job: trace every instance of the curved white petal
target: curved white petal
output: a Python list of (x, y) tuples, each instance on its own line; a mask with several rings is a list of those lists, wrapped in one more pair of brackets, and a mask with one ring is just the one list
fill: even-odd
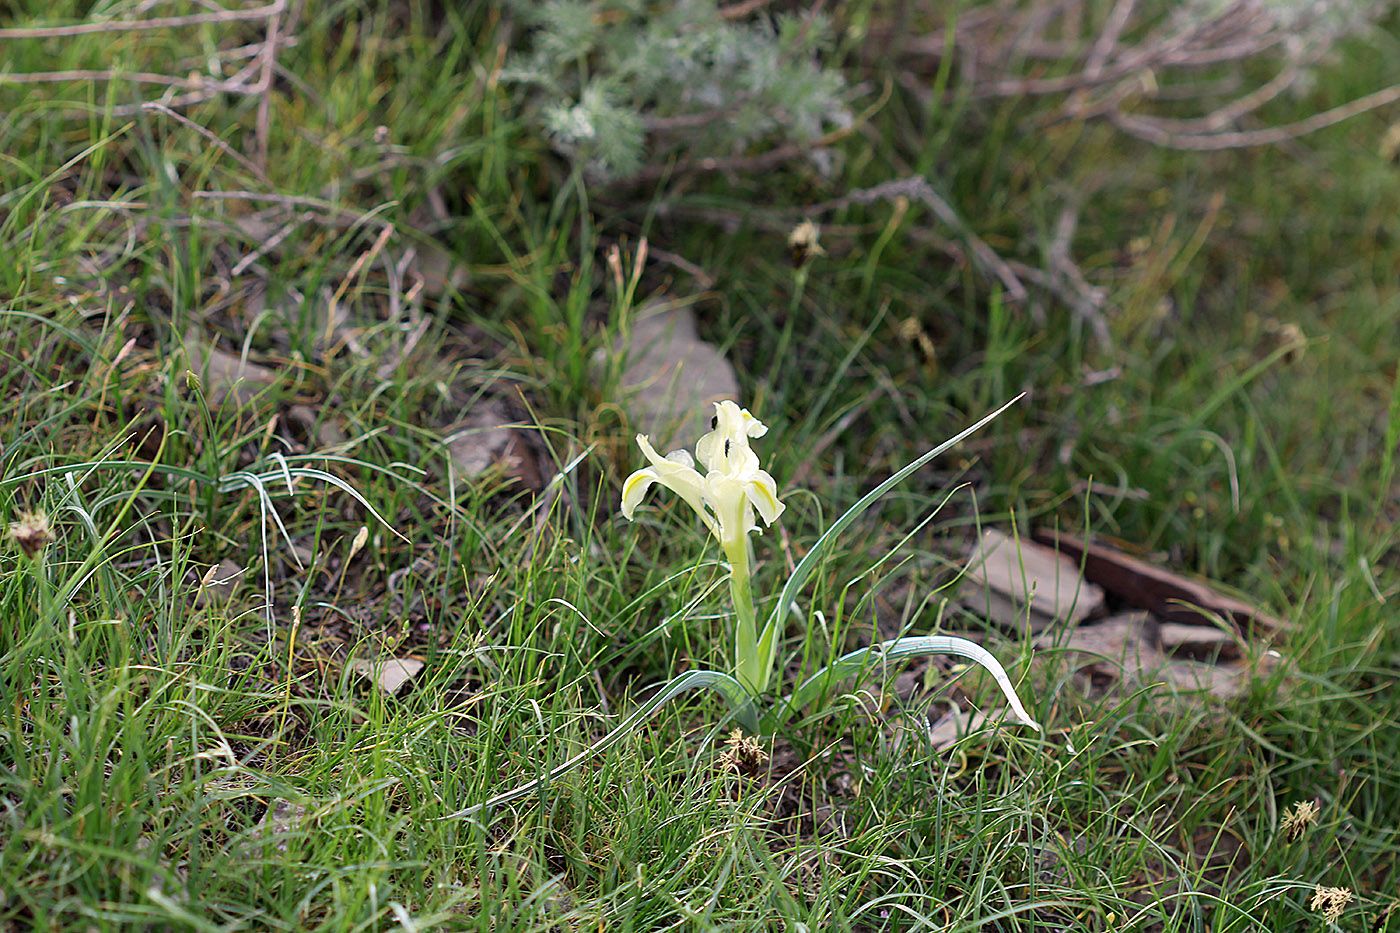
[(755, 438), (764, 436), (768, 430), (767, 426), (761, 422), (746, 409), (742, 409), (740, 413), (742, 421), (744, 432), (747, 436)]
[(704, 435), (696, 442), (696, 459), (707, 471), (721, 469), (721, 464), (716, 462), (716, 454), (722, 452), (723, 440), (717, 427), (716, 429)]
[(683, 449), (680, 449), (670, 452), (666, 455), (665, 459), (692, 470), (695, 468), (695, 461), (689, 452)]
[(624, 483), (621, 504), (621, 512), (628, 521), (633, 520), (636, 507), (640, 504), (650, 486), (659, 480), (655, 472), (652, 468), (643, 468), (631, 474)]
[(705, 480), (692, 466), (693, 461), (685, 451), (677, 451), (667, 457), (659, 456), (645, 435), (638, 434), (636, 440), (652, 466), (633, 473), (624, 484), (623, 499), (623, 513), (630, 521), (636, 506), (652, 483), (660, 483), (678, 494), (713, 528), (713, 520), (705, 508)]
[(747, 484), (746, 489), (747, 497), (767, 525), (773, 524), (785, 509), (785, 504), (778, 499), (776, 483), (772, 476), (763, 470), (757, 470)]
[(732, 475), (758, 468), (757, 456), (750, 450), (748, 438), (762, 436), (768, 429), (745, 409), (740, 409), (733, 401), (725, 400), (715, 404), (714, 429), (700, 439), (696, 446), (696, 454), (700, 463), (709, 471), (719, 471)]

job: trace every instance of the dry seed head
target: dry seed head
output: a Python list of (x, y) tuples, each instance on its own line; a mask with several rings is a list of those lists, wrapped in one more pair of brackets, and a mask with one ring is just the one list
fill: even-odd
[(789, 234), (787, 241), (793, 264), (796, 268), (801, 268), (814, 258), (825, 255), (825, 251), (818, 242), (820, 230), (811, 220), (802, 220)]
[(757, 768), (767, 763), (769, 759), (760, 742), (756, 737), (744, 736), (740, 729), (733, 729), (725, 744), (725, 748), (720, 757), (724, 770), (736, 773)]
[(1349, 888), (1335, 887), (1326, 887), (1317, 885), (1310, 902), (1310, 909), (1322, 913), (1325, 922), (1334, 923), (1338, 920), (1346, 907), (1354, 898), (1353, 892)]
[(9, 534), (27, 558), (32, 560), (41, 554), (48, 545), (54, 541), (55, 537), (46, 514), (42, 511), (21, 513), (20, 520), (10, 525)]
[(1280, 827), (1281, 833), (1290, 841), (1295, 841), (1303, 836), (1316, 821), (1320, 810), (1314, 801), (1304, 800), (1295, 803), (1285, 810)]
[(362, 525), (353, 539), (347, 560), (353, 559), (358, 552), (364, 547), (368, 539), (369, 532), (367, 526)]
[(622, 266), (620, 247), (616, 244), (612, 244), (606, 254), (606, 261), (610, 270), (615, 288), (620, 295), (625, 290), (625, 281)]

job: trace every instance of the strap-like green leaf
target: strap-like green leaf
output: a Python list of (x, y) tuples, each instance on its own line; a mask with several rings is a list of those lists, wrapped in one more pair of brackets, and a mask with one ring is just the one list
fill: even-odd
[(779, 703), (770, 714), (775, 726), (828, 690), (834, 682), (867, 669), (873, 664), (929, 655), (953, 655), (967, 658), (980, 664), (991, 673), (1004, 693), (1013, 712), (1019, 720), (1037, 731), (1043, 730), (1027, 712), (1018, 697), (1007, 673), (998, 660), (984, 648), (966, 639), (950, 636), (909, 636), (848, 653), (814, 675), (794, 691), (792, 695)]
[(1018, 396), (956, 435), (922, 455), (891, 476), (855, 503), (833, 523), (798, 564), (787, 581), (762, 631), (761, 639), (768, 636), (769, 631), (778, 625), (817, 566), (829, 544), (866, 510), (896, 485), (934, 458), (985, 426), (1022, 398)]

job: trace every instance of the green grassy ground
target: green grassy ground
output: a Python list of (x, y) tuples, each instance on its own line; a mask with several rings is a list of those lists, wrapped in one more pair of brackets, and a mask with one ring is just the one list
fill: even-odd
[[(259, 98), (227, 95), (186, 111), (225, 146), (162, 111), (114, 112), (133, 97), (125, 81), (0, 87), (1, 519), (45, 509), (57, 539), (32, 560), (10, 544), (0, 564), (0, 923), (15, 929), (589, 929), (1283, 930), (1324, 925), (1309, 903), (1317, 885), (1353, 890), (1340, 929), (1395, 930), (1400, 741), (1394, 554), (1400, 172), (1376, 151), (1393, 113), (1370, 114), (1281, 149), (1197, 155), (1156, 151), (1089, 124), (1012, 133), (1036, 102), (930, 111), (896, 93), (845, 146), (845, 168), (828, 179), (799, 164), (760, 178), (699, 179), (649, 194), (584, 185), (533, 134), (495, 73), (497, 12), (361, 4), (309, 5), (267, 113), (266, 163), (258, 161)], [(924, 632), (937, 626), (950, 563), (978, 523), (1088, 527), (1229, 586), (1297, 625), (1276, 671), (1230, 702), (1154, 689), (1087, 695), (1056, 656), (996, 639), (1046, 735), (1006, 728), (933, 751), (871, 678), (763, 742), (768, 764), (726, 770), (722, 705), (697, 697), (542, 792), (470, 819), (445, 817), (533, 778), (605, 733), (654, 683), (725, 657), (727, 600), (716, 553), (679, 511), (656, 507), (631, 526), (616, 511), (621, 478), (642, 464), (613, 380), (589, 362), (648, 296), (694, 301), (703, 335), (728, 350), (750, 408), (772, 428), (757, 446), (789, 503), (779, 530), (757, 540), (759, 593), (771, 593), (832, 518), (890, 472), (1020, 391), (1028, 396), (981, 436), (923, 471), (851, 531), (808, 589), (813, 625), (788, 630), (789, 675), (886, 627)], [(827, 251), (798, 285), (783, 238), (806, 206), (923, 171), (988, 245), (1039, 269), (1066, 191), (1087, 190), (1108, 165), (1113, 183), (1084, 197), (1071, 254), (1115, 302), (1110, 347), (1054, 300), (1040, 321), (938, 245), (951, 232), (918, 203), (879, 199), (822, 216)], [(8, 73), (96, 66), (172, 70), (227, 46), (216, 28), (184, 34), (3, 42)], [(501, 469), (463, 481), (441, 441), (486, 397), (531, 426), (520, 443), (544, 480), (585, 454), (545, 495)], [(1396, 80), (1385, 33), (1349, 44), (1306, 97), (1276, 103), (1280, 123)], [(262, 368), (243, 403), (218, 399), (218, 378), (189, 379), (187, 346), (215, 346)], [(390, 698), (355, 671), (354, 661), (389, 657), (426, 662), (409, 690)], [(632, 297), (615, 293), (604, 257), (616, 243), (628, 267), (642, 236), (654, 256)], [(412, 283), (441, 248), (466, 272), (453, 287)], [(1282, 811), (1303, 799), (1320, 805), (1317, 823), (1297, 840), (1281, 833)], [(989, 703), (989, 682), (967, 677), (966, 694)], [(239, 571), (231, 594), (211, 582)]]

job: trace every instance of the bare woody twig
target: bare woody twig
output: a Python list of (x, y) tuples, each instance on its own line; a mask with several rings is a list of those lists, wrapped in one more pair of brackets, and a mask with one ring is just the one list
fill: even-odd
[[(225, 94), (262, 95), (258, 122), (259, 142), (265, 146), (269, 94), (276, 69), (276, 49), (294, 41), (282, 24), (288, 0), (242, 9), (223, 9), (211, 1), (197, 0), (209, 11), (184, 16), (101, 20), (68, 25), (0, 29), (0, 46), (7, 40), (60, 39), (91, 35), (108, 35), (266, 20), (267, 30), (265, 40), (227, 53), (214, 53), (215, 58), (227, 55), (229, 59), (252, 58), (230, 78), (221, 79), (197, 74), (170, 74), (147, 71), (128, 71), (116, 68), (76, 69), (0, 74), (0, 85), (32, 85), (71, 82), (119, 82), (162, 86), (187, 93), (164, 95), (157, 103), (166, 114)], [(121, 118), (143, 112), (151, 101), (113, 106), (110, 113)], [(141, 5), (135, 12), (144, 13), (148, 5)]]
[(261, 68), (257, 92), (260, 96), (257, 112), (255, 135), (257, 147), (257, 162), (265, 170), (267, 165), (270, 130), (270, 109), (272, 82), (277, 53), (282, 15), (279, 11), (269, 17), (265, 42), (260, 58)]
[(286, 9), (286, 0), (277, 1), (263, 6), (239, 10), (222, 10), (206, 13), (139, 20), (116, 20), (59, 26), (0, 29), (0, 41), (14, 39), (26, 40), (35, 39), (60, 38), (83, 35), (179, 28), (209, 24), (258, 20), (279, 16)]
[(129, 72), (116, 69), (76, 69), (60, 71), (0, 74), (0, 84), (31, 84), (58, 83), (74, 81), (104, 81), (121, 80), (135, 83), (160, 85), (217, 94), (223, 92), (246, 90), (248, 86), (235, 78), (224, 81), (212, 81), (201, 76), (185, 77), (146, 72)]
[[(940, 32), (910, 37), (888, 35), (887, 43), (896, 43), (905, 61), (957, 55), (964, 93), (973, 99), (1067, 95), (1055, 120), (1105, 120), (1127, 134), (1164, 147), (1202, 151), (1280, 144), (1399, 100), (1400, 88), (1389, 87), (1286, 126), (1237, 131), (1232, 126), (1287, 90), (1340, 38), (1369, 22), (1363, 15), (1344, 23), (1324, 21), (1327, 5), (1289, 10), (1257, 0), (1228, 0), (1209, 16), (1170, 12), (1153, 22), (1156, 7), (1131, 0), (1116, 0), (1092, 31), (1082, 27), (1093, 15), (1084, 0), (1040, 0), (1027, 4), (994, 4), (960, 17)], [(1274, 54), (1283, 60), (1272, 78), (1243, 93), (1218, 81), (1180, 81), (1181, 74), (1261, 57)], [(1202, 102), (1202, 115), (1168, 118), (1142, 112), (1141, 101)], [(1065, 74), (1016, 74), (1027, 60), (1053, 60), (1072, 66)], [(1237, 95), (1224, 103), (1209, 103), (1224, 92)]]
[(290, 207), (307, 207), (320, 211), (336, 221), (354, 225), (372, 225), (379, 229), (392, 228), (392, 224), (370, 212), (356, 212), (336, 205), (324, 199), (267, 192), (258, 192), (239, 190), (207, 190), (193, 192), (194, 199), (231, 200), (243, 200), (272, 203)]
[(253, 174), (258, 180), (271, 187), (272, 183), (261, 168), (246, 157), (235, 150), (211, 131), (160, 102), (149, 102), (141, 106), (143, 110), (161, 113), (190, 128), (208, 140), (218, 149), (228, 155)]
[(1008, 300), (1020, 302), (1027, 297), (1027, 290), (1011, 267), (979, 237), (970, 228), (947, 201), (942, 198), (924, 177), (913, 176), (854, 191), (834, 200), (813, 206), (809, 213), (824, 213), (842, 208), (853, 203), (868, 203), (900, 197), (906, 197), (924, 204), (944, 223), (965, 239), (979, 265), (998, 279), (1006, 290)]
[(742, 0), (731, 5), (720, 8), (719, 13), (724, 20), (734, 20), (741, 19), (771, 4), (773, 0)]
[(1119, 112), (1108, 115), (1111, 122), (1123, 131), (1157, 145), (1180, 150), (1211, 151), (1279, 144), (1326, 128), (1368, 111), (1400, 101), (1400, 83), (1290, 124), (1258, 130), (1201, 134), (1183, 134), (1174, 132), (1161, 118), (1142, 117)]
[(709, 173), (728, 172), (751, 174), (767, 170), (810, 152), (830, 146), (852, 134), (882, 108), (892, 92), (892, 84), (887, 82), (879, 99), (848, 125), (837, 129), (815, 140), (801, 144), (787, 144), (779, 146), (760, 155), (724, 158), (701, 158), (670, 165), (649, 166), (627, 178), (628, 183), (634, 185), (650, 183), (665, 177), (691, 172)]

